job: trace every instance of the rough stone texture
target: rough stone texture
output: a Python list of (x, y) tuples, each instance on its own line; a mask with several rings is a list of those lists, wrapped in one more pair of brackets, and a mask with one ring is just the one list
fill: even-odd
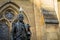
[[(25, 17), (24, 22), (29, 23), (31, 27), (32, 37), (31, 37), (31, 40), (60, 40), (60, 29), (58, 25), (53, 25), (53, 24), (50, 25), (51, 24), (47, 25), (44, 23), (44, 17), (43, 14), (42, 14), (40, 9), (41, 7), (40, 6), (41, 6), (40, 2), (39, 2), (40, 0), (38, 1), (36, 0), (34, 1), (34, 0), (30, 0), (30, 1), (22, 1), (22, 0), (10, 0), (19, 6), (19, 7), (22, 7), (24, 11), (24, 17)], [(15, 16), (19, 13), (19, 8), (15, 7), (14, 5), (10, 4), (13, 8), (10, 9), (14, 10), (15, 13)], [(2, 5), (9, 1), (8, 0), (0, 0), (0, 8)], [(6, 10), (5, 8), (8, 7), (9, 5), (4, 6), (0, 11), (0, 14), (2, 10), (4, 10), (4, 9)], [(46, 8), (44, 7), (45, 5), (43, 6), (45, 9), (48, 9), (48, 10), (54, 10), (54, 8), (50, 8), (50, 7), (47, 8), (47, 7)], [(9, 24), (10, 26), (9, 28), (13, 28), (11, 27), (11, 24)], [(2, 13), (4, 13), (4, 11)], [(58, 37), (57, 35), (59, 35)], [(34, 2), (32, 3), (32, 2)], [(31, 1), (31, 2), (30, 2)], [(37, 2), (36, 2), (37, 1)], [(7, 8), (8, 9), (8, 8)], [(58, 39), (59, 38), (59, 39)]]
[(44, 31), (46, 32), (42, 33), (45, 35), (42, 36), (42, 40), (58, 40), (59, 36), (58, 38), (58, 31), (59, 27), (58, 29), (59, 26), (56, 24), (48, 24), (45, 26), (45, 30)]
[(58, 0), (58, 12), (59, 24), (58, 35), (58, 40), (60, 40), (60, 1)]
[(58, 14), (59, 18), (58, 16), (59, 20), (59, 24), (60, 22), (60, 15), (59, 17), (60, 13), (60, 2), (58, 2)]

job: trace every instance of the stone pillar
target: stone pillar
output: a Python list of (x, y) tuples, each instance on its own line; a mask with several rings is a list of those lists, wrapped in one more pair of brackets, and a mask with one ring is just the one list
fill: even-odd
[(59, 40), (60, 40), (60, 1), (58, 1), (58, 11), (59, 23), (59, 28), (58, 32), (59, 36), (58, 35)]
[(44, 25), (44, 21), (43, 16), (40, 11), (40, 1), (38, 0), (34, 0), (34, 8), (35, 20), (36, 32), (37, 40), (42, 40), (41, 35), (42, 34), (41, 29)]

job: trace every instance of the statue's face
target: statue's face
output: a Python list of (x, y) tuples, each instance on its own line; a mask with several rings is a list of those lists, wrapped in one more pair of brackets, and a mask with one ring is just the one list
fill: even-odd
[(24, 19), (23, 15), (21, 14), (20, 14), (18, 19), (20, 20), (18, 21), (23, 21)]

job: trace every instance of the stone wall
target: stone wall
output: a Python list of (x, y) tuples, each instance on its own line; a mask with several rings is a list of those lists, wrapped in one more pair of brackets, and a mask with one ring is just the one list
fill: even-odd
[[(15, 3), (16, 5), (18, 5), (19, 7), (22, 7), (24, 11), (24, 17), (25, 17), (25, 20), (24, 21), (30, 24), (31, 27), (30, 29), (31, 29), (31, 32), (32, 32), (32, 37), (31, 37), (31, 40), (59, 40), (60, 37), (58, 35), (60, 35), (59, 33), (60, 33), (59, 31), (59, 25), (58, 24), (47, 24), (45, 23), (45, 19), (44, 19), (45, 18), (42, 12), (41, 8), (43, 8), (49, 10), (49, 11), (54, 11), (55, 12), (54, 5), (53, 5), (53, 1), (51, 0), (48, 1), (47, 0), (28, 0), (28, 1), (24, 1), (24, 0), (11, 0), (11, 2)], [(10, 2), (8, 0), (0, 0), (0, 8), (4, 4), (8, 2)], [(10, 4), (10, 6), (15, 8), (15, 10), (18, 10), (14, 12), (18, 14), (19, 13), (19, 8), (16, 7), (11, 4)], [(9, 5), (5, 6), (1, 9), (0, 13), (3, 13), (1, 11), (4, 10), (5, 8), (8, 7)], [(58, 19), (56, 15), (56, 13), (54, 17), (56, 17)], [(52, 16), (54, 13), (52, 13)], [(13, 9), (13, 8), (10, 8)], [(51, 2), (52, 2), (52, 3)], [(51, 5), (52, 4), (52, 5)], [(51, 17), (51, 16), (50, 16)]]

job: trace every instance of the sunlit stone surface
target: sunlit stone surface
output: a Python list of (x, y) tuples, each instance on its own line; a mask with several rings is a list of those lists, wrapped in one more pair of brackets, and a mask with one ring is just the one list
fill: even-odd
[[(60, 2), (58, 2), (58, 8), (56, 3), (57, 3), (57, 0), (29, 0), (27, 1), (27, 0), (0, 0), (0, 12), (1, 12), (1, 14), (3, 14), (4, 16), (6, 9), (8, 7), (8, 9), (11, 8), (14, 11), (14, 14), (11, 14), (11, 12), (9, 14), (6, 14), (5, 16), (2, 17), (2, 19), (0, 19), (1, 21), (2, 19), (6, 19), (7, 21), (11, 20), (12, 22), (9, 25), (10, 26), (9, 29), (11, 28), (12, 29), (12, 26), (11, 26), (12, 24), (15, 19), (13, 21), (11, 19), (12, 19), (14, 14), (17, 14), (18, 15), (19, 12), (19, 8), (22, 7), (24, 9), (24, 13), (23, 13), (25, 17), (25, 22), (29, 23), (31, 27), (30, 29), (31, 29), (32, 35), (31, 35), (32, 37), (31, 37), (31, 40), (60, 40)], [(44, 15), (41, 8), (47, 9), (47, 10), (45, 10), (45, 12), (44, 12), (45, 14)], [(14, 3), (5, 4), (6, 3), (10, 1)], [(19, 6), (17, 7), (17, 5)], [(50, 13), (52, 13), (51, 15)], [(14, 18), (16, 18), (16, 16)], [(49, 25), (47, 25), (49, 23)], [(45, 22), (48, 22), (48, 23)], [(57, 22), (57, 25), (56, 22)], [(11, 30), (9, 31), (10, 32)], [(12, 6), (10, 7), (10, 6)], [(59, 11), (59, 13), (58, 12)], [(57, 15), (57, 14), (59, 14)], [(8, 16), (8, 15), (10, 15)], [(55, 19), (55, 18), (57, 18)], [(52, 22), (50, 23), (50, 22)], [(54, 23), (52, 24), (52, 23)], [(58, 0), (59, 1), (59, 0)], [(4, 4), (5, 4), (5, 5)], [(16, 4), (16, 5), (15, 5)], [(59, 10), (58, 9), (59, 9)], [(47, 28), (48, 27), (48, 28)], [(1, 36), (2, 36), (2, 35)]]

